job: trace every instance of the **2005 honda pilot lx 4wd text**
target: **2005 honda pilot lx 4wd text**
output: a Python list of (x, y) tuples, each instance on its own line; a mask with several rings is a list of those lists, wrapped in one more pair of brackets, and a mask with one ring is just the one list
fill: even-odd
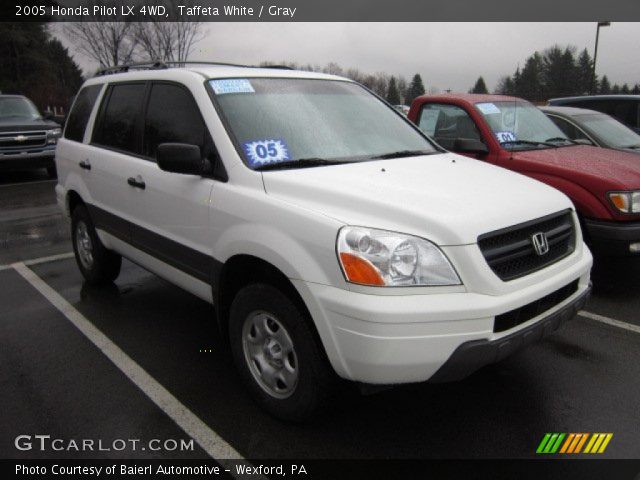
[(113, 68), (87, 81), (77, 95), (67, 124), (84, 126), (66, 130), (57, 147), (58, 202), (71, 219), (72, 240), (79, 269), (88, 283), (112, 282), (120, 271), (121, 255), (215, 305), (218, 324), (229, 340), (237, 371), (256, 400), (271, 413), (283, 419), (303, 419), (325, 403), (340, 378), (364, 384), (392, 384), (459, 379), (556, 329), (582, 307), (587, 297), (592, 256), (584, 245), (575, 211), (565, 194), (527, 177), (442, 150), (397, 111), (357, 83), (335, 76), (273, 68), (252, 68), (224, 65), (156, 65)]

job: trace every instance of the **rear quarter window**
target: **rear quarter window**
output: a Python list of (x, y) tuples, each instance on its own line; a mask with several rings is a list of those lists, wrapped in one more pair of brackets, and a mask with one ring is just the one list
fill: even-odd
[(64, 136), (67, 139), (79, 142), (83, 141), (87, 124), (97, 98), (102, 88), (102, 85), (92, 85), (82, 88), (77, 96), (67, 120)]

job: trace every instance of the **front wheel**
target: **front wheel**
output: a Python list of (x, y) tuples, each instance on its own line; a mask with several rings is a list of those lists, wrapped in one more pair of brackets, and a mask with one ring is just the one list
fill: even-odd
[(73, 210), (71, 224), (73, 249), (78, 266), (87, 283), (94, 285), (113, 282), (118, 277), (121, 267), (121, 256), (106, 248), (100, 240), (89, 215), (88, 211), (84, 205), (79, 205)]
[(257, 402), (274, 417), (290, 421), (301, 421), (311, 416), (324, 406), (336, 387), (336, 378), (313, 334), (307, 314), (286, 295), (279, 290), (267, 284), (252, 284), (239, 291), (231, 305), (229, 334), (234, 361), (245, 385)]

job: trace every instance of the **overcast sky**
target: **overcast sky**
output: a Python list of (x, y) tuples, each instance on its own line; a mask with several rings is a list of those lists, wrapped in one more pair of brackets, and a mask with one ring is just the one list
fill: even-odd
[[(356, 67), (367, 73), (382, 71), (392, 74), (401, 74), (408, 78), (419, 72), (427, 88), (436, 87), (442, 90), (467, 91), (481, 74), (492, 91), (500, 77), (513, 72), (518, 64), (523, 65), (526, 58), (536, 50), (540, 51), (556, 43), (561, 46), (574, 45), (580, 50), (586, 47), (593, 56), (596, 23), (263, 23), (206, 23), (207, 37), (195, 45), (190, 59), (252, 64), (264, 61), (292, 61), (324, 65), (332, 61), (344, 67)], [(612, 23), (611, 27), (601, 28), (597, 68), (599, 76), (606, 73), (612, 83), (640, 83), (640, 23)], [(66, 41), (76, 60), (86, 72), (91, 72), (97, 65), (74, 52), (72, 46)]]

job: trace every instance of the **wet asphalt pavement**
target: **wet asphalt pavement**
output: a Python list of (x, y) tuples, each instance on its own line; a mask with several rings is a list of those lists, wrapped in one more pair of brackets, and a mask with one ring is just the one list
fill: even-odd
[[(215, 329), (212, 306), (126, 261), (114, 287), (92, 288), (84, 285), (73, 258), (64, 258), (30, 266), (33, 271), (191, 411), (246, 458), (531, 458), (545, 432), (613, 432), (613, 438), (602, 458), (640, 458), (640, 334), (579, 316), (550, 338), (456, 383), (410, 385), (351, 400), (306, 425), (286, 425), (263, 414), (245, 394), (233, 369), (228, 351)], [(155, 405), (49, 302), (11, 267), (0, 271), (0, 388), (2, 392), (0, 458), (82, 458), (77, 452), (18, 451), (13, 443), (16, 435), (46, 433), (53, 437), (103, 439), (106, 443), (115, 438), (160, 439), (189, 439), (187, 435)], [(55, 206), (54, 183), (35, 176), (0, 180), (0, 264), (69, 252), (68, 227)], [(603, 278), (586, 311), (640, 326), (639, 266), (629, 262), (601, 267)], [(191, 451), (155, 452), (127, 449), (122, 452), (88, 452), (86, 458), (204, 458), (206, 453), (197, 446)]]

